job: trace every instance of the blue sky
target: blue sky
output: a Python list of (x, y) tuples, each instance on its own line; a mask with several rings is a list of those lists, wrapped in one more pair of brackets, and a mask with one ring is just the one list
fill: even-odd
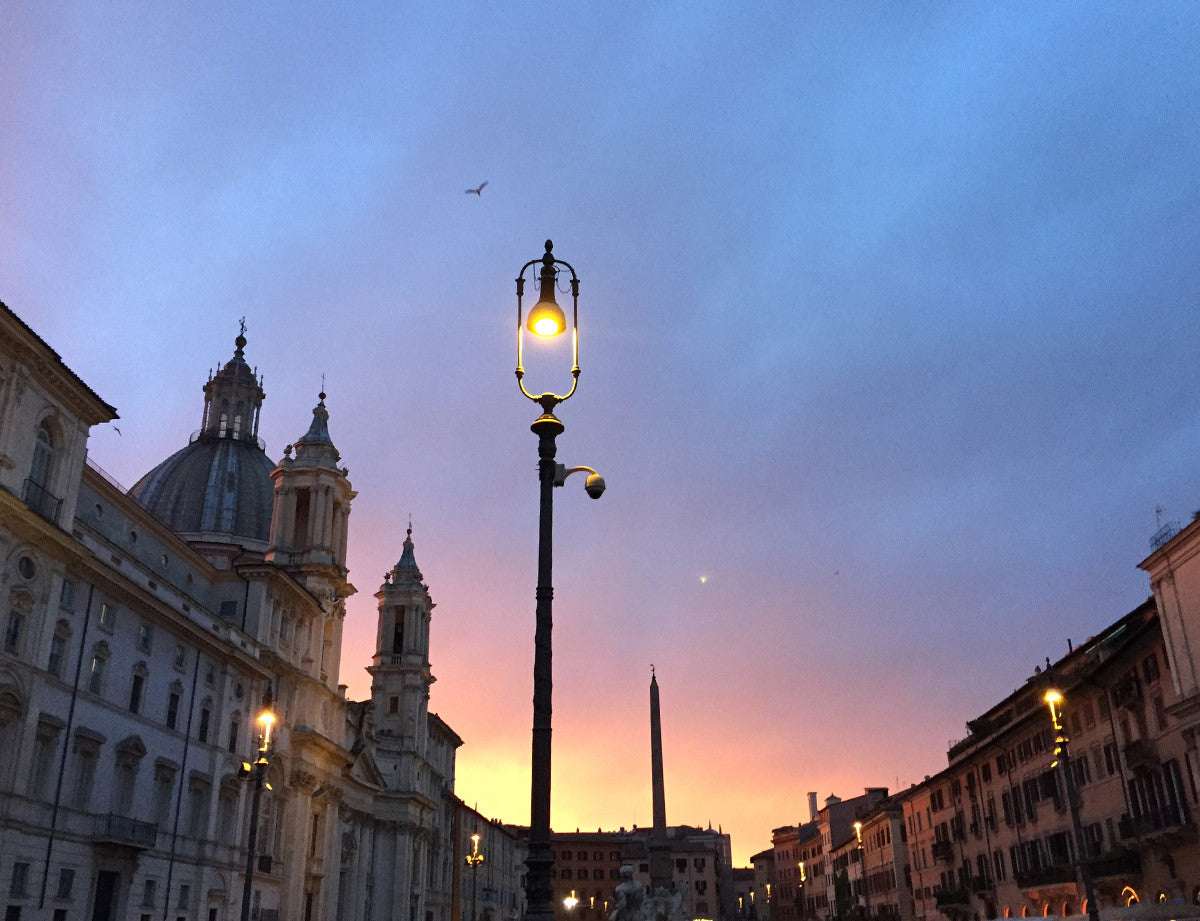
[(581, 275), (581, 388), (561, 410), (560, 460), (600, 468), (610, 489), (597, 504), (572, 487), (557, 494), (555, 825), (612, 826), (650, 820), (645, 690), (653, 661), (663, 688), (670, 821), (723, 824), (742, 859), (766, 845), (771, 827), (806, 817), (804, 795), (910, 782), (936, 770), (967, 719), (1150, 594), (1139, 562), (1157, 517), (1185, 522), (1200, 505), (1200, 370), (1196, 361), (1200, 183), (1200, 9), (1191, 3), (795, 4), (210, 4), (203, 12), (155, 4), (9, 4), (0, 16), (0, 295), (121, 413), (120, 429), (93, 432), (92, 458), (129, 485), (199, 428), (202, 383), (247, 318), (247, 357), (267, 378), (262, 430), (272, 457), (304, 431), (324, 372), (333, 433), (359, 494), (351, 524), (352, 600), (342, 677), (361, 698), (374, 634), (373, 592), (396, 557), (411, 512), (418, 558), (436, 599), (433, 705), (460, 731), (459, 794), (509, 821), (526, 821), (536, 517), (534, 410), (514, 386), (514, 275), (548, 238)]

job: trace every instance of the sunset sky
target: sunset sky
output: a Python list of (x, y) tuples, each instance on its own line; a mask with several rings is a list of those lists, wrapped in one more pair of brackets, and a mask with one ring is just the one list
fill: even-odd
[(867, 786), (905, 786), (937, 771), (968, 720), (1150, 594), (1140, 562), (1159, 520), (1187, 522), (1200, 503), (1200, 3), (1175, 3), (459, 3), (48, 3), (4, 3), (0, 16), (0, 294), (122, 418), (91, 433), (91, 458), (128, 486), (199, 429), (206, 374), (231, 356), (240, 317), (247, 318), (247, 360), (266, 376), (262, 434), (273, 458), (306, 430), (325, 373), (331, 432), (358, 492), (351, 519), (351, 581), (342, 677), (357, 699), (368, 693), (377, 590), (412, 516), (416, 555), (434, 598), (432, 707), (462, 735), (456, 792), (487, 815), (527, 823), (537, 522), (535, 408), (515, 386), (515, 278), (548, 238), (580, 274), (581, 383), (561, 412), (560, 461), (597, 467), (609, 491), (593, 503), (574, 479), (556, 493), (554, 827), (564, 830), (651, 823), (647, 688), (653, 662), (662, 690), (668, 820), (729, 830), (738, 864), (769, 844), (771, 828), (807, 819), (806, 791), (853, 796)]

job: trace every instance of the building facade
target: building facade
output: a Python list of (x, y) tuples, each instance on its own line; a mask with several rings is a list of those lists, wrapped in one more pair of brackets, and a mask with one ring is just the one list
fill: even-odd
[(117, 417), (15, 313), (0, 307), (0, 588), (4, 595), (5, 642), (0, 652), (0, 882), (8, 920), (227, 921), (242, 914), (252, 787), (241, 768), (261, 747), (255, 717), (269, 703), (278, 716), (259, 811), (248, 908), (255, 921), (452, 921), (462, 844), (455, 832), (454, 763), (459, 736), (429, 709), (431, 598), (415, 559), (411, 530), (378, 593), (379, 622), (370, 701), (350, 702), (338, 680), (345, 601), (354, 591), (346, 565), (346, 537), (355, 494), (330, 434), (323, 393), (304, 434), (273, 462), (256, 434), (265, 391), (245, 359), (246, 338), (239, 334), (232, 358), (204, 383), (200, 430), (127, 492), (85, 457), (89, 428)]

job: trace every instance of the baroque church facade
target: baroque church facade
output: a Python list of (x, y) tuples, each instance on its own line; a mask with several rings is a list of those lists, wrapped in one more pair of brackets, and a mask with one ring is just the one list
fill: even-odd
[(277, 716), (261, 805), (248, 916), (259, 921), (454, 921), (461, 882), (463, 805), (454, 796), (455, 753), (462, 740), (430, 708), (429, 628), (433, 602), (417, 565), (411, 531), (378, 593), (378, 631), (370, 701), (350, 702), (338, 680), (346, 599), (355, 592), (346, 567), (347, 530), (355, 493), (330, 434), (323, 393), (306, 432), (274, 463), (257, 435), (264, 383), (245, 361), (245, 336), (238, 335), (233, 356), (205, 384), (201, 426), (184, 447), (148, 472), (127, 492), (85, 457), (88, 431), (117, 416), (21, 319), (0, 303), (0, 571), (5, 637), (0, 653), (0, 894), (5, 894), (6, 920), (229, 921), (242, 915), (252, 787), (240, 768), (258, 753), (257, 713), (269, 702)]

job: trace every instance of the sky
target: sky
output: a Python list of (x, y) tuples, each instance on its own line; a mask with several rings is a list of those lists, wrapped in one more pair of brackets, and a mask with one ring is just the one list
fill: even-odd
[[(596, 503), (572, 480), (555, 494), (554, 825), (559, 830), (651, 824), (647, 688), (653, 663), (662, 691), (668, 822), (722, 827), (740, 864), (770, 844), (771, 828), (807, 820), (807, 791), (851, 797), (867, 786), (903, 787), (939, 770), (969, 719), (1150, 595), (1140, 562), (1160, 521), (1186, 523), (1200, 506), (1200, 66), (1200, 6), (1193, 3), (523, 3), (48, 3), (0, 7), (0, 294), (121, 417), (91, 432), (90, 457), (127, 486), (183, 444), (200, 423), (203, 384), (247, 319), (246, 359), (266, 377), (261, 433), (273, 458), (307, 429), (324, 374), (331, 431), (355, 487), (342, 679), (356, 699), (368, 695), (377, 587), (396, 560), (411, 515), (417, 559), (434, 598), (432, 707), (461, 735), (456, 792), (487, 815), (527, 823), (538, 504), (533, 406), (515, 386), (515, 276), (549, 239), (580, 276), (580, 386), (560, 414), (559, 461), (596, 467), (609, 485)], [(552, 387), (568, 369), (535, 352), (530, 362)]]

